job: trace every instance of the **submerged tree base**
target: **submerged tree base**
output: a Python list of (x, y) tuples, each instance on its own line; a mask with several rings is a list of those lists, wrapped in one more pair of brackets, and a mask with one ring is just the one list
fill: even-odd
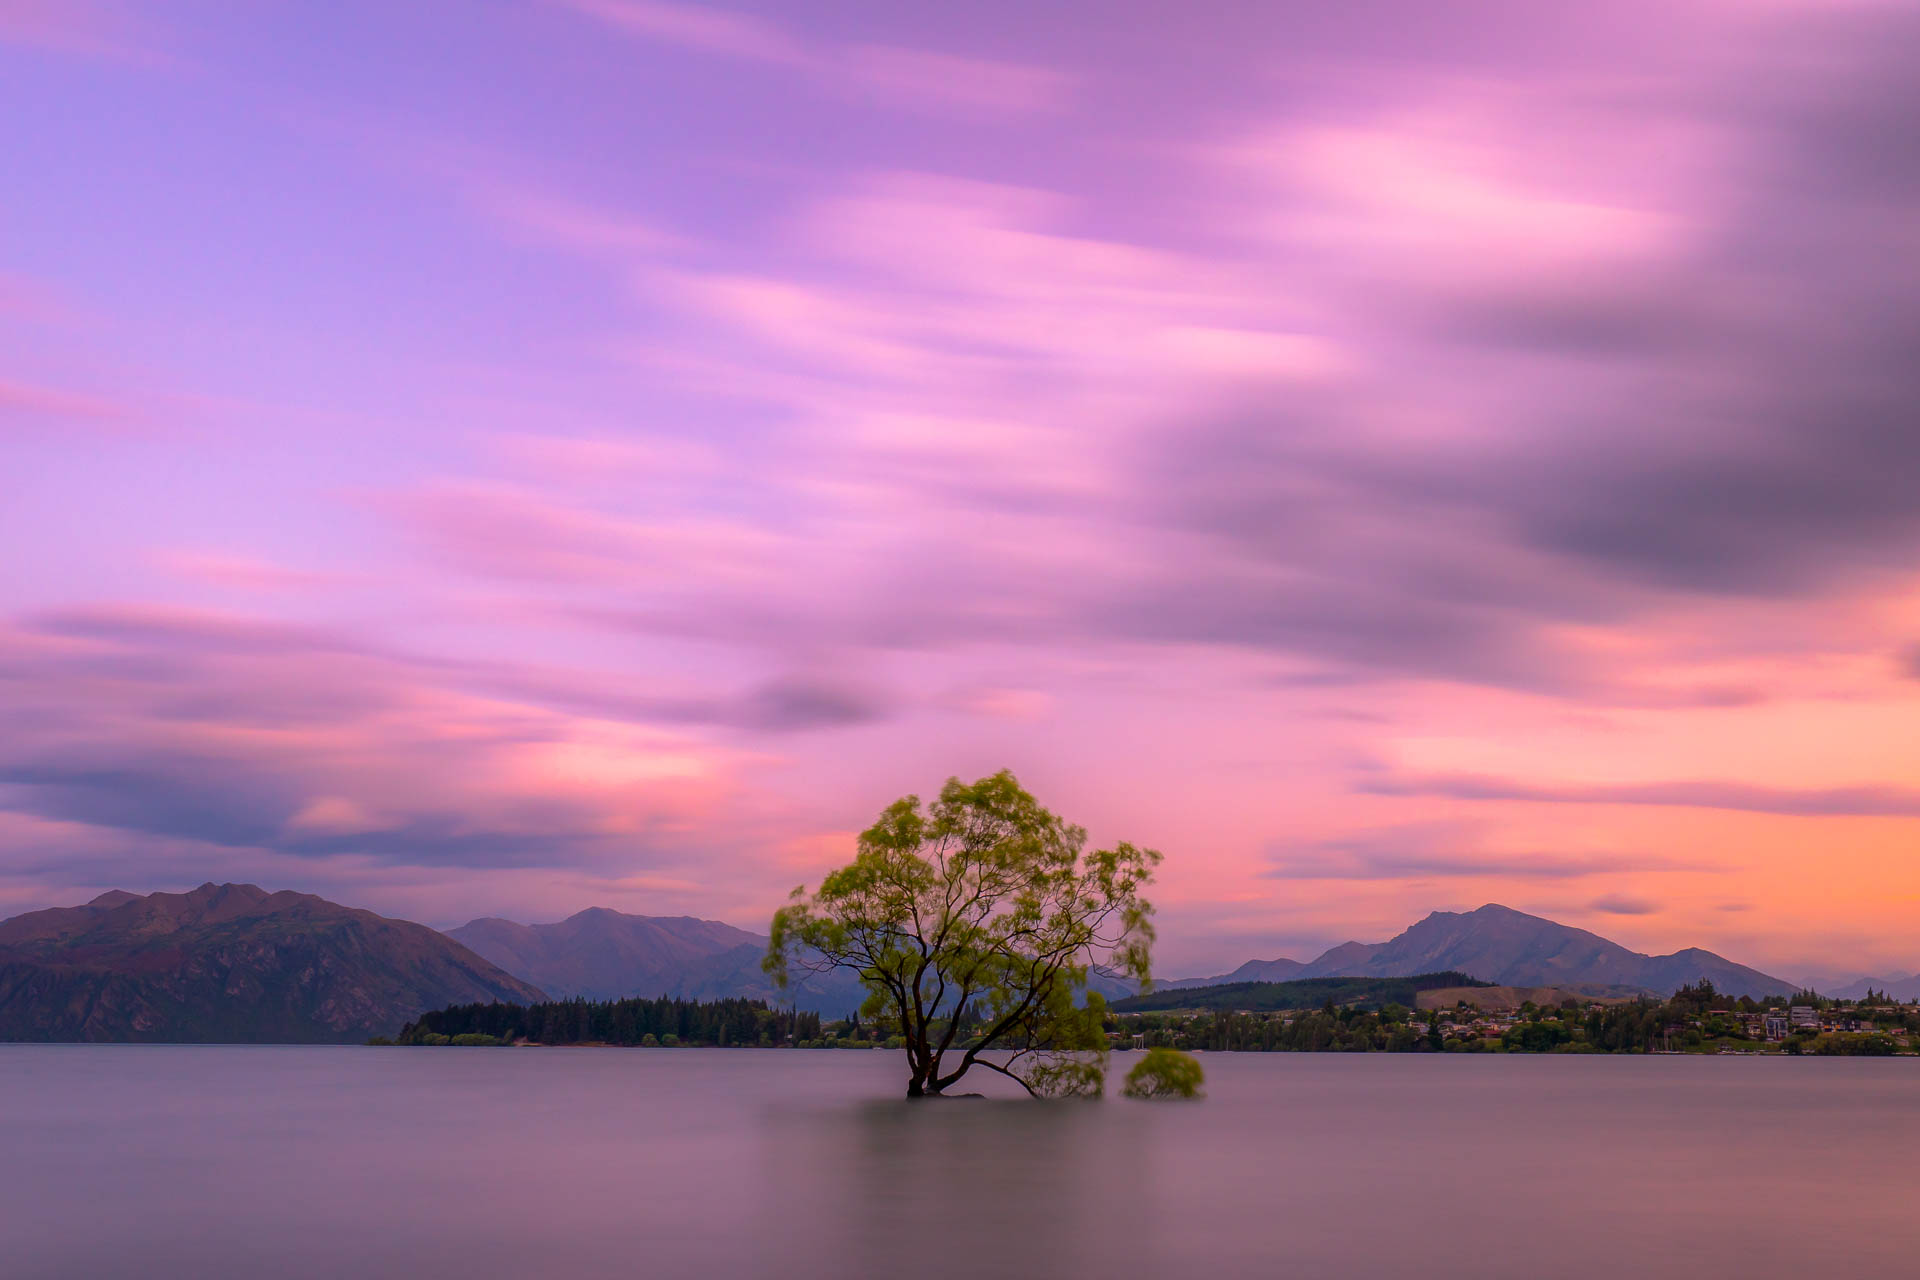
[(918, 1094), (910, 1093), (906, 1096), (908, 1101), (968, 1100), (987, 1100), (987, 1096), (977, 1092), (953, 1093), (933, 1093), (923, 1092)]

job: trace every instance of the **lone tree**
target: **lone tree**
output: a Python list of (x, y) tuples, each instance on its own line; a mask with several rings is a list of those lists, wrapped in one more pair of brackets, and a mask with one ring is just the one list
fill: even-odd
[(1105, 1074), (1104, 1000), (1086, 987), (1093, 966), (1149, 984), (1150, 904), (1139, 896), (1162, 855), (1127, 843), (1088, 852), (1084, 828), (1064, 823), (1003, 771), (968, 785), (951, 778), (930, 807), (911, 794), (889, 806), (859, 839), (856, 860), (827, 876), (810, 897), (802, 886), (774, 917), (764, 969), (784, 988), (792, 970), (854, 969), (870, 992), (860, 1013), (893, 1021), (900, 1029), (909, 1063), (908, 1097), (939, 1095), (977, 1066), (1009, 1076), (1036, 1096), (1098, 1096)]

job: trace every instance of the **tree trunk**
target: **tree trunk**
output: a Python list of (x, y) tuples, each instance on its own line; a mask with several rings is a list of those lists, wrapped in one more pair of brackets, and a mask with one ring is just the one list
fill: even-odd
[(917, 1046), (910, 1046), (908, 1052), (910, 1067), (910, 1074), (906, 1097), (910, 1099), (922, 1097), (926, 1092), (925, 1087), (931, 1074), (930, 1066), (925, 1051)]

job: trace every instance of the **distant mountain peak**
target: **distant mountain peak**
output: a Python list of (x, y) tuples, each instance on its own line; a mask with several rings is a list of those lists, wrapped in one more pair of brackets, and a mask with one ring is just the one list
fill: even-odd
[[(1694, 946), (1662, 957), (1633, 951), (1594, 933), (1494, 903), (1465, 912), (1433, 911), (1383, 944), (1348, 942), (1335, 946), (1290, 974), (1292, 978), (1339, 977), (1401, 977), (1454, 969), (1484, 981), (1513, 986), (1568, 986), (1586, 984), (1633, 987), (1664, 996), (1683, 985), (1706, 979), (1728, 995), (1791, 993), (1794, 985)], [(1179, 987), (1244, 979), (1231, 975), (1213, 979), (1188, 979), (1167, 985)], [(1238, 976), (1253, 968), (1254, 962), (1234, 972)]]
[(865, 994), (851, 974), (836, 974), (799, 980), (784, 992), (775, 990), (760, 966), (769, 939), (725, 923), (688, 916), (644, 916), (595, 905), (556, 922), (530, 925), (497, 918), (478, 919), (450, 931), (448, 935), (505, 970), (559, 997), (583, 996), (593, 999), (671, 996), (704, 999), (741, 996), (797, 1005), (837, 1017), (859, 1006)]
[[(192, 899), (214, 898), (218, 899), (238, 897), (256, 901), (263, 900), (273, 895), (258, 885), (242, 882), (227, 882), (217, 883), (208, 881), (180, 896)], [(156, 894), (151, 896), (172, 896)]]

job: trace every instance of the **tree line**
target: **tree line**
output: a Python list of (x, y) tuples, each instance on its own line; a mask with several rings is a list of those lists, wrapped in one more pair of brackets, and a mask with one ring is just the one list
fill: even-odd
[(710, 1002), (666, 997), (655, 999), (634, 998), (612, 1001), (564, 1000), (523, 1005), (508, 1003), (458, 1005), (424, 1014), (404, 1027), (394, 1042), (405, 1045), (536, 1042), (543, 1045), (602, 1044), (625, 1046), (679, 1045), (776, 1047), (821, 1041), (823, 1027), (819, 1013), (769, 1007), (762, 999), (726, 998)]
[[(1526, 1003), (1496, 1037), (1467, 1026), (1478, 1014), (1463, 1003), (1452, 1009), (1417, 1014), (1394, 1002), (1377, 1009), (1326, 1002), (1318, 1011), (1286, 1015), (1244, 1011), (1131, 1014), (1120, 1020), (1116, 1037), (1123, 1043), (1216, 1051), (1323, 1052), (1503, 1052), (1638, 1053), (1669, 1050), (1701, 1052), (1756, 1046), (1741, 1018), (1783, 1008), (1787, 998), (1729, 1000), (1705, 981), (1679, 989), (1669, 1000), (1644, 999), (1601, 1005), (1570, 999), (1555, 1007)], [(1895, 1005), (1881, 998), (1852, 1005), (1863, 1028), (1860, 1032), (1795, 1033), (1779, 1047), (1786, 1053), (1882, 1056), (1900, 1051), (1899, 1037), (1920, 1037), (1920, 1007)]]

